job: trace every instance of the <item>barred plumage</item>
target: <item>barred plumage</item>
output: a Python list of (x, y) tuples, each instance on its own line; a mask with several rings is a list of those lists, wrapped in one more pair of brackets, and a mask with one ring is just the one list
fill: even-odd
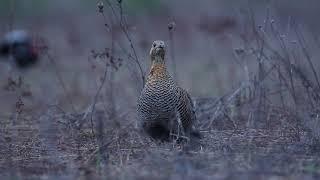
[(183, 135), (188, 137), (193, 130), (193, 125), (196, 119), (192, 100), (189, 94), (183, 89), (177, 86), (167, 71), (164, 58), (165, 54), (165, 45), (163, 41), (154, 41), (151, 48), (150, 53), (152, 64), (146, 83), (141, 93), (141, 95), (138, 101), (138, 107), (137, 109), (139, 121), (142, 128), (153, 138), (166, 139), (170, 138), (170, 133), (179, 135)]

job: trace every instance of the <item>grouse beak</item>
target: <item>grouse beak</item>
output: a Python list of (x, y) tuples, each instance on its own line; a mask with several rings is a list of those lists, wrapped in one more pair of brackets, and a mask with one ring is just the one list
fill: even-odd
[(156, 51), (157, 53), (165, 51), (164, 50), (164, 46), (160, 46), (156, 48)]

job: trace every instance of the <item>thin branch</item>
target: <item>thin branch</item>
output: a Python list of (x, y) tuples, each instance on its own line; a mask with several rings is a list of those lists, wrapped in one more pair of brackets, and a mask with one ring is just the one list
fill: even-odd
[(169, 23), (168, 28), (169, 33), (170, 45), (170, 55), (173, 67), (173, 73), (176, 80), (178, 83), (178, 78), (176, 66), (175, 56), (174, 39), (175, 24), (176, 23), (173, 22)]
[(107, 78), (108, 66), (105, 66), (105, 69), (101, 84), (100, 85), (96, 94), (94, 98), (94, 100), (92, 106), (91, 114), (90, 116), (91, 130), (94, 137), (96, 136), (94, 130), (93, 116), (95, 109), (96, 104), (101, 91), (105, 83)]
[(59, 71), (56, 63), (54, 58), (46, 51), (45, 50), (45, 54), (49, 60), (52, 65), (57, 78), (67, 98), (67, 99), (69, 102), (74, 113), (76, 113), (77, 112), (74, 104), (67, 90), (66, 86), (62, 77)]
[(299, 28), (294, 28), (296, 35), (297, 35), (299, 44), (305, 56), (310, 68), (311, 68), (313, 74), (317, 84), (319, 90), (320, 88), (320, 83), (318, 75), (314, 67), (315, 67), (309, 54), (307, 50), (307, 49), (304, 44), (305, 44), (305, 40), (302, 34), (298, 29)]
[(122, 3), (118, 3), (119, 10), (120, 15), (119, 19), (116, 12), (114, 8), (109, 0), (105, 0), (105, 1), (111, 10), (111, 11), (115, 18), (119, 20), (119, 23), (122, 31), (125, 35), (125, 36), (129, 43), (134, 56), (134, 58), (132, 58), (137, 65), (140, 72), (142, 81), (142, 85), (144, 86), (145, 80), (145, 74), (143, 70), (140, 62), (135, 48), (131, 37), (127, 29), (127, 24), (125, 23), (125, 19), (123, 15), (123, 12)]

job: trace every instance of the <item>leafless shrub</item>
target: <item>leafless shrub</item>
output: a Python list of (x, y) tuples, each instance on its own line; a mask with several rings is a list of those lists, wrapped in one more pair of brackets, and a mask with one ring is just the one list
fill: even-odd
[[(269, 17), (268, 13), (262, 25), (257, 24), (254, 19), (254, 15), (250, 13), (252, 28), (251, 41), (243, 40), (247, 49), (236, 49), (235, 54), (237, 61), (242, 63), (245, 74), (249, 74), (248, 71), (255, 72), (242, 84), (244, 85), (243, 92), (246, 96), (247, 101), (240, 102), (241, 106), (245, 105), (249, 107), (248, 111), (245, 116), (248, 121), (253, 121), (253, 127), (275, 128), (277, 124), (286, 129), (293, 129), (298, 135), (302, 129), (313, 132), (312, 138), (319, 138), (318, 131), (308, 125), (310, 122), (315, 122), (309, 118), (312, 117), (317, 118), (317, 112), (319, 108), (319, 86), (318, 73), (315, 69), (313, 60), (307, 48), (306, 40), (300, 30), (300, 26), (294, 23), (290, 24), (290, 28), (288, 32), (282, 33), (277, 26), (277, 22)], [(257, 70), (252, 69), (248, 69), (247, 62), (240, 62), (244, 59), (255, 59)], [(280, 124), (268, 122), (271, 119), (279, 119)], [(274, 112), (280, 113), (278, 117), (274, 116)], [(307, 66), (302, 65), (301, 61), (305, 61)], [(295, 39), (289, 39), (292, 35)], [(313, 123), (312, 127), (318, 127)]]
[(139, 89), (144, 85), (145, 81), (145, 77), (140, 60), (139, 60), (136, 49), (133, 42), (132, 38), (129, 33), (127, 22), (127, 21), (123, 14), (123, 8), (122, 1), (117, 1), (117, 3), (115, 4), (108, 0), (105, 0), (106, 3), (111, 13), (108, 16), (105, 14), (104, 5), (101, 0), (98, 4), (98, 9), (99, 13), (103, 16), (107, 30), (111, 32), (112, 34), (114, 31), (114, 29), (117, 24), (120, 26), (120, 30), (122, 31), (126, 38), (129, 44), (132, 54), (127, 50), (124, 48), (123, 44), (119, 41), (114, 41), (116, 39), (113, 39), (113, 43), (117, 44), (124, 54), (126, 54), (128, 59), (134, 61), (138, 67), (138, 70), (141, 78), (141, 82), (142, 86)]

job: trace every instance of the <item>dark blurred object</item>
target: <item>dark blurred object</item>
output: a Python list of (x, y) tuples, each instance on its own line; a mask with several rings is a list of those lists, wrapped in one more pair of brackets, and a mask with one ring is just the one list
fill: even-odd
[(39, 55), (37, 50), (33, 43), (33, 41), (31, 37), (26, 31), (20, 30), (15, 30), (8, 32), (0, 42), (0, 56), (12, 56), (14, 60), (16, 65), (20, 68), (26, 68), (31, 66), (35, 64), (38, 60), (38, 55)]

